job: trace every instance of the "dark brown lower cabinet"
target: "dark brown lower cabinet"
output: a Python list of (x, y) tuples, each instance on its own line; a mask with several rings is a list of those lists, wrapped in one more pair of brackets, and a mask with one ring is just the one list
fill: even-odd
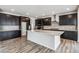
[(76, 31), (65, 31), (61, 36), (61, 38), (63, 38), (71, 40), (77, 41), (78, 37), (78, 32)]
[(19, 30), (15, 30), (17, 31), (8, 31), (0, 32), (0, 41), (2, 41), (15, 38), (20, 37), (21, 37), (21, 31)]

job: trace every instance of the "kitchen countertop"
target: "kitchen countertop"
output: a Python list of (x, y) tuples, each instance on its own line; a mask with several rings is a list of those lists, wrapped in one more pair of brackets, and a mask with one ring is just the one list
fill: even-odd
[(0, 32), (12, 31), (19, 31), (17, 30), (0, 30)]
[(31, 32), (35, 32), (42, 33), (52, 35), (60, 35), (64, 33), (64, 31), (53, 31), (41, 30), (35, 30)]
[(77, 30), (75, 25), (60, 25), (54, 24), (51, 26), (44, 26), (44, 29), (42, 30), (48, 30), (61, 31), (79, 31)]
[(67, 30), (55, 29), (42, 29), (45, 30), (56, 31), (79, 31), (77, 30)]

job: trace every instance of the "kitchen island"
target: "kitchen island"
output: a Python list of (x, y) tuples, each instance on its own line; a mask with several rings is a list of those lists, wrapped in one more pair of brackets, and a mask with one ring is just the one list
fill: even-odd
[(60, 35), (64, 33), (63, 31), (53, 31), (39, 30), (35, 30), (33, 31), (28, 31), (27, 40), (29, 40), (36, 43), (49, 48), (55, 50), (57, 49), (60, 44), (61, 39), (60, 41)]

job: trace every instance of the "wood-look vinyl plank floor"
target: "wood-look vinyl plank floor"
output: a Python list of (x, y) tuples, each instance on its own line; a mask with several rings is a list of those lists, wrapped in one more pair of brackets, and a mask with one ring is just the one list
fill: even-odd
[(79, 53), (79, 43), (75, 41), (66, 39), (61, 39), (61, 43), (57, 49), (55, 50), (57, 51), (52, 50), (48, 48), (35, 43), (30, 41), (25, 38), (27, 37), (19, 37), (21, 38), (17, 38), (4, 41), (0, 41), (0, 53)]

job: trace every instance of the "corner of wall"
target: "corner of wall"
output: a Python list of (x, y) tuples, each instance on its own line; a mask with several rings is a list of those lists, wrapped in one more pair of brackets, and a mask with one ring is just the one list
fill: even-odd
[(31, 29), (34, 30), (35, 26), (35, 19), (37, 18), (33, 17), (30, 17), (31, 21), (30, 19)]

